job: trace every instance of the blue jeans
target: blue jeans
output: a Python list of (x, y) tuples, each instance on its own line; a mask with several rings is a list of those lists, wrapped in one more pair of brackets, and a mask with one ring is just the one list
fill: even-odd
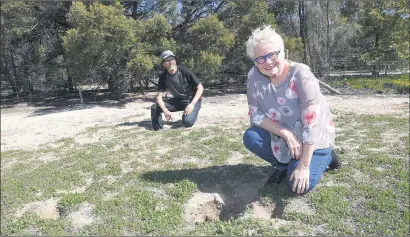
[[(293, 181), (289, 181), (292, 172), (296, 169), (299, 164), (299, 160), (291, 159), (289, 163), (287, 164), (280, 163), (274, 156), (271, 146), (271, 140), (270, 133), (262, 128), (254, 126), (247, 129), (243, 137), (243, 142), (247, 149), (261, 158), (268, 162), (272, 164), (272, 166), (278, 170), (287, 170), (287, 185), (290, 191), (293, 186)], [(309, 169), (310, 170), (309, 189), (303, 193), (306, 193), (313, 189), (318, 183), (326, 169), (330, 163), (332, 159), (331, 155), (332, 147), (328, 148), (320, 149), (316, 149), (313, 153)]]
[[(191, 101), (189, 100), (173, 98), (171, 98), (167, 100), (164, 100), (165, 107), (171, 112), (182, 111), (184, 111), (187, 106)], [(161, 108), (156, 104), (155, 104), (151, 106), (151, 119), (153, 130), (156, 130), (163, 129), (163, 123), (161, 113), (163, 112)], [(196, 121), (199, 111), (201, 107), (201, 103), (199, 100), (195, 105), (193, 110), (192, 110), (190, 114), (182, 116), (182, 122), (185, 127), (192, 127)]]

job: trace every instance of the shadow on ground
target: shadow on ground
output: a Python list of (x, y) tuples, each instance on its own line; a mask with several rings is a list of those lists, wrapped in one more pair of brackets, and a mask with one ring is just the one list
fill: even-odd
[(270, 197), (275, 203), (275, 208), (272, 214), (273, 218), (282, 218), (284, 207), (284, 200), (293, 195), (287, 190), (286, 182), (282, 182), (279, 186), (264, 186), (264, 184), (273, 170), (271, 166), (267, 166), (263, 167), (250, 165), (241, 164), (239, 165), (232, 165), (214, 166), (206, 168), (159, 171), (152, 171), (142, 175), (142, 179), (154, 182), (169, 183), (174, 183), (186, 179), (196, 183), (199, 190), (205, 193), (217, 193), (221, 196), (225, 203), (220, 216), (221, 220), (226, 221), (230, 219), (239, 217), (244, 211), (247, 205), (258, 200), (262, 197)]
[(2, 109), (14, 107), (24, 103), (37, 109), (33, 113), (31, 116), (38, 116), (67, 111), (72, 111), (91, 108), (94, 107), (117, 108), (123, 108), (127, 103), (136, 101), (147, 102), (155, 102), (155, 98), (147, 94), (126, 93), (120, 96), (114, 95), (108, 92), (88, 91), (84, 91), (82, 104), (78, 94), (79, 93), (58, 93), (54, 95), (43, 95), (40, 93), (29, 96), (23, 96), (19, 97), (13, 96), (4, 97), (1, 102), (1, 107)]
[[(153, 130), (152, 128), (151, 121), (149, 120), (143, 120), (145, 121), (133, 122), (129, 122), (121, 123), (116, 125), (117, 127), (124, 126), (133, 127), (135, 126), (140, 127), (146, 130)], [(169, 121), (163, 124), (166, 129), (172, 129), (183, 128), (184, 126), (180, 120), (177, 120), (173, 122)]]

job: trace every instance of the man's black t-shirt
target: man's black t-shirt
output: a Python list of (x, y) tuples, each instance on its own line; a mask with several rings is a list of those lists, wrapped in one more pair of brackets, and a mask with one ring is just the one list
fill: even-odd
[[(159, 79), (158, 86), (158, 92), (165, 92), (167, 89), (171, 93), (174, 98), (176, 98), (192, 100), (196, 93), (197, 87), (200, 83), (199, 79), (196, 76), (191, 70), (183, 66), (177, 66), (177, 73), (173, 75), (169, 74), (167, 70), (166, 72), (162, 73)], [(199, 101), (202, 99), (200, 97)]]

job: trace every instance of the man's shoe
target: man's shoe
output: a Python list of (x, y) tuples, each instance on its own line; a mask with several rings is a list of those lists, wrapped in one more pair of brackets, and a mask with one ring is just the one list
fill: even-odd
[(326, 172), (329, 171), (336, 170), (340, 168), (341, 166), (340, 158), (338, 156), (334, 151), (335, 150), (332, 150), (331, 155), (332, 159), (331, 162), (326, 170)]
[(270, 177), (265, 184), (265, 185), (272, 184), (278, 184), (285, 178), (287, 174), (287, 170), (279, 170), (275, 169), (275, 170), (271, 176)]

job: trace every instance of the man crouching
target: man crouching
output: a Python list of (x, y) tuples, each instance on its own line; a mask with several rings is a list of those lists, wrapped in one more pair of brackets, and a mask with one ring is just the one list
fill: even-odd
[[(183, 66), (177, 66), (175, 56), (172, 51), (166, 50), (161, 53), (160, 57), (162, 66), (166, 69), (160, 76), (158, 84), (158, 93), (156, 99), (156, 104), (152, 105), (151, 110), (151, 121), (153, 130), (163, 129), (163, 123), (161, 113), (164, 113), (166, 120), (168, 121), (173, 119), (171, 112), (183, 111), (182, 122), (185, 127), (192, 127), (196, 120), (201, 106), (202, 94), (204, 89), (201, 83), (195, 74), (189, 69)], [(165, 100), (163, 100), (164, 91), (168, 91), (172, 96), (172, 98)]]

